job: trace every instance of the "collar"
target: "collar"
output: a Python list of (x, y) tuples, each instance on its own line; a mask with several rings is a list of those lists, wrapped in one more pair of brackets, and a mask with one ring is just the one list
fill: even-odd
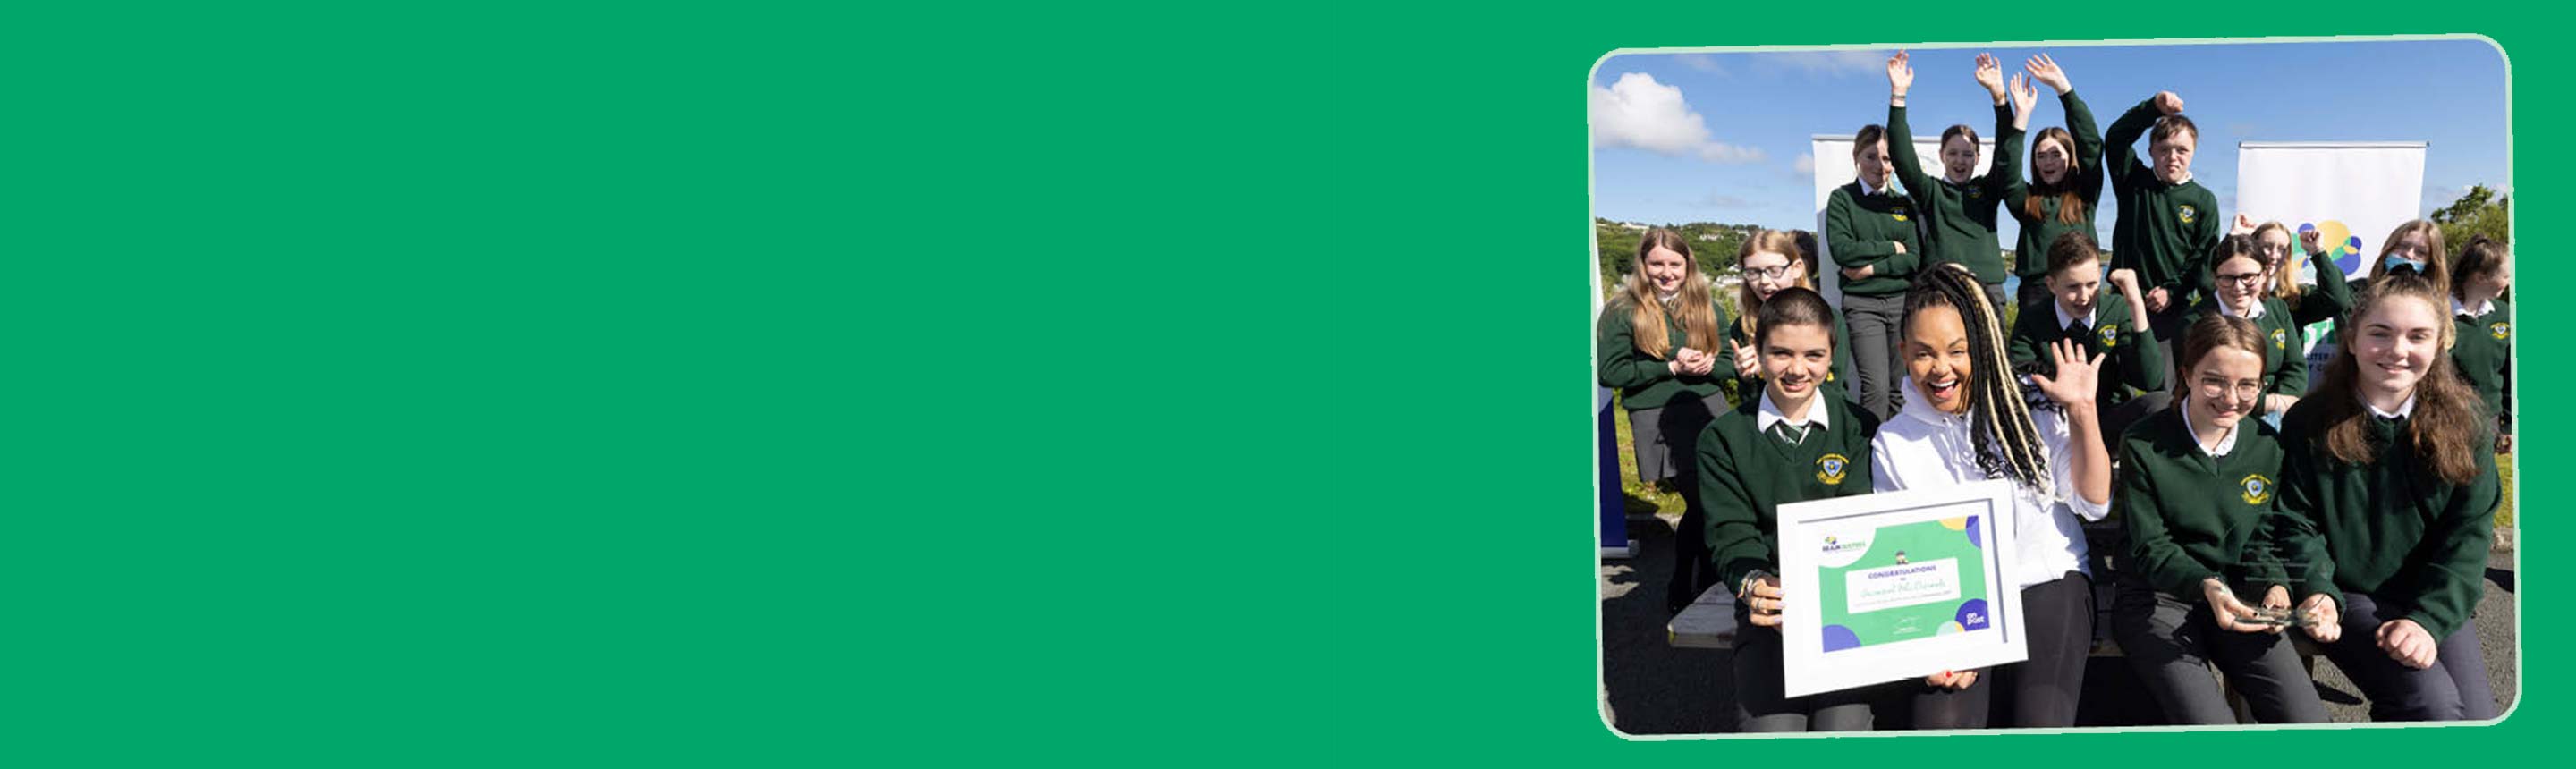
[(2264, 303), (2259, 297), (2249, 312), (2241, 316), (2235, 314), (2223, 299), (2213, 299), (2219, 312), (2223, 315), (2230, 317), (2239, 317), (2250, 321), (2260, 319), (2264, 314)]
[(2455, 297), (2451, 303), (2455, 315), (2474, 318), (2485, 316), (2493, 311), (2493, 299), (2482, 300), (2481, 305), (2471, 309)]
[(1804, 421), (1794, 421), (1789, 419), (1773, 400), (1766, 386), (1760, 395), (1757, 416), (1757, 431), (1767, 432), (1775, 425), (1785, 423), (1798, 425), (1802, 427), (1829, 428), (1829, 407), (1821, 398), (1823, 392), (1820, 388), (1813, 394)]
[(1881, 190), (1873, 187), (1867, 182), (1865, 178), (1856, 177), (1856, 183), (1862, 190), (1864, 196), (1873, 196), (1879, 194)]
[(1668, 295), (1657, 292), (1657, 300), (1667, 309), (1671, 308), (1678, 298), (1681, 292), (1676, 291)]
[(2215, 458), (2224, 456), (2231, 452), (2243, 427), (2243, 419), (2231, 426), (2214, 447), (2200, 446), (2198, 432), (2187, 398), (2180, 409), (2187, 438), (2206, 455)]
[(2185, 178), (2171, 183), (2169, 186), (2177, 187), (2194, 182), (2196, 179), (2196, 175), (2187, 172)]
[[(2058, 328), (2062, 330), (2074, 323), (2076, 319), (2066, 311), (2061, 303), (2052, 299), (2049, 303), (2054, 310), (2058, 321)], [(2099, 298), (2092, 309), (2088, 311), (2084, 319), (2088, 329), (2094, 327), (2099, 315), (2100, 305)]]
[[(2366, 409), (2376, 417), (2384, 419), (2394, 419), (2408, 417), (2415, 406), (2417, 401), (2417, 396), (2410, 394), (2409, 398), (2393, 413), (2379, 409), (2366, 398), (2361, 399)], [(2358, 392), (2355, 397), (2359, 397)]]

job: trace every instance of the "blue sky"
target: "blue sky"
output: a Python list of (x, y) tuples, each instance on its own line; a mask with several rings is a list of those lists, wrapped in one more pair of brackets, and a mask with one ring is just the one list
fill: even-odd
[[(1909, 96), (1909, 119), (1919, 136), (1937, 136), (1941, 127), (1964, 122), (1991, 133), (1991, 100), (1972, 77), (1974, 56), (1988, 50), (2004, 60), (2007, 79), (2031, 55), (2046, 50), (2059, 63), (2104, 130), (2127, 108), (2163, 89), (2177, 91), (2202, 133), (2193, 170), (2233, 216), (2238, 141), (2428, 141), (2422, 208), (2445, 207), (2474, 183), (2509, 190), (2505, 66), (2501, 53), (2481, 39), (2456, 40), (1909, 49), (1916, 78)], [(1642, 74), (1661, 88), (1640, 91), (1634, 79), (1624, 96), (1670, 97), (1676, 88), (1681, 103), (1625, 109), (1615, 137), (1605, 134), (1601, 110), (1594, 114), (1595, 216), (1650, 224), (1708, 221), (1813, 230), (1812, 175), (1796, 167), (1815, 134), (1846, 134), (1886, 118), (1885, 50), (1622, 54), (1602, 62), (1590, 85), (1596, 105), (1625, 75)], [(2042, 95), (2029, 129), (2064, 125), (2063, 110), (2046, 85), (2034, 85)], [(2007, 217), (2000, 235), (2010, 245), (2018, 229)], [(2114, 219), (2107, 210), (2098, 223), (2106, 232)]]

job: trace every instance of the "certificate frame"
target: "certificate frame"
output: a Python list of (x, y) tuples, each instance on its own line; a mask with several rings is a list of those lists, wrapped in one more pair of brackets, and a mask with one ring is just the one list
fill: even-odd
[(2014, 575), (2015, 491), (2007, 480), (1991, 480), (1932, 489), (1914, 489), (1785, 504), (1777, 509), (1783, 609), (1784, 695), (1796, 697), (1930, 675), (1943, 670), (1968, 670), (2024, 661), (2028, 656), (2020, 594)]

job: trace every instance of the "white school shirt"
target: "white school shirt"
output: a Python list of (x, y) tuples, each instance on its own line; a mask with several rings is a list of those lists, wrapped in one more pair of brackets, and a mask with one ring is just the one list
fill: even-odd
[[(2070, 571), (2089, 575), (2088, 548), (2077, 515), (2088, 521), (2100, 521), (2107, 513), (2107, 505), (2089, 502), (2073, 491), (2069, 427), (2059, 413), (2035, 410), (2032, 414), (2057, 494), (2055, 499), (2043, 499), (2033, 490), (2014, 484), (2015, 587), (2019, 589), (2059, 579)], [(1873, 491), (1890, 491), (1975, 482), (1990, 478), (1978, 465), (1967, 417), (1943, 413), (1934, 407), (1909, 376), (1904, 381), (1906, 400), (1900, 412), (1882, 426), (1873, 441)]]

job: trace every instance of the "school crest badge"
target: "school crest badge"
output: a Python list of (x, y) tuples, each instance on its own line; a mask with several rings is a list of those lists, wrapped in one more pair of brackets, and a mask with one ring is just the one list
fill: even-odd
[(2274, 329), (2269, 336), (2276, 349), (2286, 349), (2286, 329)]
[(2107, 348), (2116, 346), (2116, 338), (2117, 328), (2116, 324), (2105, 324), (2098, 329), (2097, 334), (2100, 344)]
[(2510, 324), (2506, 322), (2497, 322), (2490, 325), (2488, 330), (2493, 339), (2500, 340), (2504, 340), (2508, 338), (2510, 329)]
[(1901, 206), (1892, 210), (1891, 215), (1894, 220), (1901, 222), (1909, 221), (1907, 210)]
[(1818, 459), (1816, 477), (1818, 481), (1830, 485), (1838, 485), (1845, 479), (1848, 466), (1847, 458), (1837, 453), (1829, 453)]
[(2186, 225), (2193, 224), (2196, 220), (2198, 212), (2195, 205), (2189, 204), (2180, 204), (2177, 209), (2177, 215), (2180, 222)]
[(2273, 492), (2273, 484), (2272, 480), (2260, 474), (2253, 474), (2245, 477), (2240, 483), (2242, 493), (2241, 497), (2245, 503), (2255, 505), (2265, 504), (2271, 500)]

